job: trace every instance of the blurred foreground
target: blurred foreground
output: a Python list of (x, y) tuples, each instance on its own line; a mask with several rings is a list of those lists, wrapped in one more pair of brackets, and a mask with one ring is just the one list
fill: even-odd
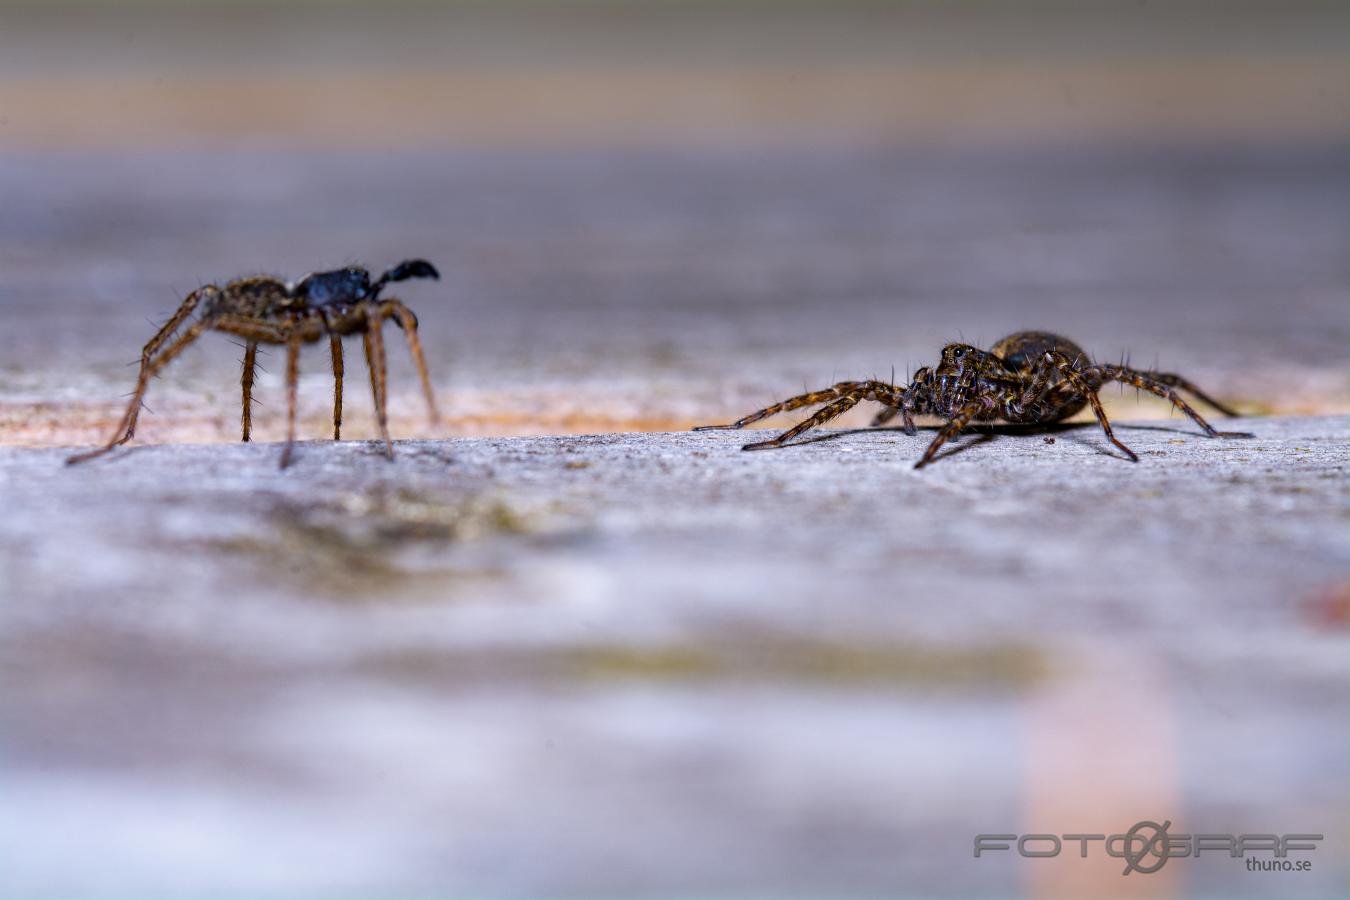
[[(276, 469), (278, 445), (140, 448), (72, 469), (57, 451), (0, 450), (4, 506), (25, 511), (0, 523), (4, 741), (0, 845), (9, 849), (0, 894), (23, 895), (221, 894), (519, 896), (821, 895), (1078, 896), (1338, 896), (1350, 881), (1346, 710), (1350, 419), (1241, 420), (1257, 438), (1216, 442), (1171, 422), (1118, 427), (1143, 460), (1134, 466), (1106, 453), (1096, 427), (976, 439), (919, 473), (910, 468), (932, 433), (856, 432), (776, 453), (742, 454), (739, 434), (670, 434), (402, 443), (392, 464), (368, 443), (305, 443), (290, 471)], [(1323, 832), (1311, 873), (1250, 873), (1228, 857), (1170, 861), (1163, 872), (1122, 883), (1118, 860), (971, 858), (976, 832), (1120, 833), (1140, 819), (1173, 819), (1175, 832)]]

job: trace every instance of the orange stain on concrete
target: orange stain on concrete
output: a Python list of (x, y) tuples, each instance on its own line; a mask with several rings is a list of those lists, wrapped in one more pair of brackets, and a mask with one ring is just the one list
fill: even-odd
[[(1156, 665), (1148, 658), (1121, 653), (1103, 657), (1100, 653), (1074, 670), (1067, 670), (1031, 700), (1026, 710), (1025, 775), (1026, 798), (1021, 833), (1121, 835), (1140, 820), (1172, 821), (1171, 833), (1186, 833), (1176, 723), (1167, 686)], [(1100, 841), (1088, 843), (1088, 858), (1081, 857), (1080, 842), (1065, 842), (1059, 857), (1024, 860), (1027, 896), (1037, 898), (1169, 898), (1179, 896), (1187, 860), (1169, 860), (1157, 873), (1124, 875), (1125, 860), (1106, 855)]]

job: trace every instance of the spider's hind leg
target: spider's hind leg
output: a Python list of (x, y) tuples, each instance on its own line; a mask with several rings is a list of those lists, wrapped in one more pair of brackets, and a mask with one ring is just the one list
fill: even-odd
[(363, 335), (363, 343), (367, 363), (370, 374), (374, 407), (380, 434), (385, 446), (385, 456), (392, 460), (394, 453), (388, 430), (387, 417), (387, 371), (381, 326), (382, 315), (378, 307), (372, 307), (367, 310), (367, 327)]
[(381, 315), (386, 318), (393, 318), (405, 334), (410, 353), (417, 369), (432, 425), (440, 422), (440, 414), (436, 404), (433, 390), (418, 333), (418, 322), (416, 316), (401, 301), (394, 299), (387, 299), (381, 303)]
[(1208, 437), (1247, 438), (1255, 436), (1247, 432), (1229, 432), (1216, 430), (1178, 394), (1174, 388), (1180, 388), (1194, 394), (1205, 402), (1227, 415), (1238, 414), (1219, 404), (1181, 377), (1167, 373), (1155, 374), (1115, 365), (1100, 365), (1093, 367), (1104, 381), (1117, 381), (1154, 394), (1169, 401), (1199, 426)]
[(1241, 414), (1207, 394), (1187, 379), (1173, 373), (1145, 372), (1121, 366), (1109, 367), (1116, 368), (1172, 388), (1177, 388), (1193, 395), (1206, 404), (1217, 410), (1228, 417), (1239, 417)]

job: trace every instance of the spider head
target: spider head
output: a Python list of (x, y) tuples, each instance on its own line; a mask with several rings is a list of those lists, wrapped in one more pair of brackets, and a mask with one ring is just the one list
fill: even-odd
[(966, 344), (955, 343), (946, 345), (943, 349), (940, 361), (934, 373), (939, 377), (948, 376), (957, 376), (976, 365), (983, 352), (977, 348)]
[(374, 296), (377, 290), (372, 288), (369, 273), (363, 267), (349, 266), (342, 269), (306, 275), (292, 286), (292, 296), (307, 301), (313, 306), (328, 306), (354, 303)]

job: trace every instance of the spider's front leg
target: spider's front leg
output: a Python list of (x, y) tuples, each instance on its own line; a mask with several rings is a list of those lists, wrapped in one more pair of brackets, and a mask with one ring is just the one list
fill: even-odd
[(992, 400), (982, 398), (970, 401), (960, 408), (957, 412), (938, 433), (914, 467), (918, 470), (933, 461), (942, 446), (954, 438), (978, 415), (992, 411), (995, 405)]
[(741, 448), (746, 451), (769, 449), (783, 446), (794, 438), (812, 428), (825, 423), (845, 413), (863, 399), (858, 393), (851, 393), (829, 404), (804, 421), (773, 439), (746, 444)]
[[(863, 400), (875, 400), (891, 405), (902, 405), (902, 393), (892, 385), (877, 381), (849, 383), (855, 386), (805, 420), (775, 438), (745, 445), (742, 449), (748, 451), (774, 448), (783, 446), (806, 431), (823, 424), (843, 414)], [(812, 394), (799, 397), (784, 403), (793, 403)], [(729, 427), (740, 427), (739, 423)], [(800, 402), (799, 406), (810, 405)], [(837, 385), (829, 391), (837, 390)]]
[(190, 344), (209, 328), (213, 327), (213, 320), (205, 317), (191, 325), (184, 333), (152, 359), (142, 365), (132, 397), (111, 439), (104, 445), (94, 450), (74, 455), (66, 459), (67, 464), (75, 464), (95, 458), (109, 452), (130, 439), (135, 422), (150, 380)]
[[(198, 289), (188, 295), (173, 314), (147, 343), (143, 349), (140, 362), (140, 371), (142, 374), (151, 363), (152, 358), (192, 314), (204, 296), (216, 290), (212, 287)], [(121, 438), (116, 441), (117, 446), (130, 441), (133, 437), (141, 406), (138, 404), (127, 421)]]
[(903, 428), (906, 434), (911, 436), (917, 434), (917, 429), (910, 409), (903, 403), (899, 406), (887, 406), (878, 413), (870, 423), (871, 427), (879, 427), (888, 423), (898, 415), (902, 416)]
[(805, 393), (759, 410), (729, 424), (697, 426), (692, 431), (737, 430), (777, 414), (840, 399), (853, 393), (869, 384), (868, 382), (848, 381), (838, 383), (827, 389)]
[(918, 433), (913, 419), (915, 414), (931, 412), (931, 395), (930, 390), (932, 374), (928, 367), (921, 367), (913, 375), (909, 384), (900, 394), (900, 403), (889, 403), (872, 419), (871, 427), (879, 427), (894, 419), (896, 415), (901, 415), (905, 433), (912, 436)]

